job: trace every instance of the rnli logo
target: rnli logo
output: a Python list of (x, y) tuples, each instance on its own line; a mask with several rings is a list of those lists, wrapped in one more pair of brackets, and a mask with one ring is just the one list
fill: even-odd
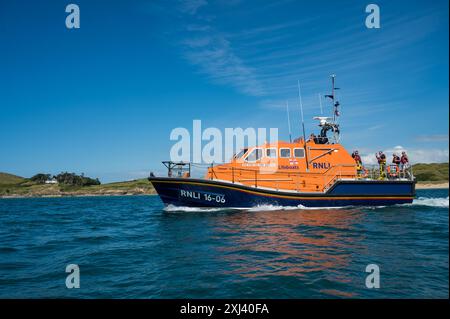
[(314, 168), (312, 169), (329, 169), (331, 167), (330, 163), (313, 163), (312, 167)]

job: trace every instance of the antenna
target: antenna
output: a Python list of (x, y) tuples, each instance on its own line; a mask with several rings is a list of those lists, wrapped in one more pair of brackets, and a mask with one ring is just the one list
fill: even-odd
[(304, 121), (303, 109), (301, 93), (300, 84), (298, 80), (298, 93), (299, 103), (301, 114), (301, 121), (302, 123), (303, 137), (306, 142), (305, 136)]
[(332, 81), (332, 92), (331, 97), (333, 105), (333, 122), (335, 122), (336, 114), (334, 107), (335, 109), (335, 75), (333, 74), (331, 75)]
[(336, 102), (335, 94), (335, 90), (337, 90), (340, 88), (336, 88), (335, 85), (335, 79), (336, 75), (335, 74), (331, 74), (333, 75), (330, 75), (332, 82), (332, 90), (331, 94), (324, 96), (330, 98), (332, 102), (333, 118), (333, 123), (336, 123), (336, 117), (340, 116), (339, 115), (338, 107), (340, 104), (337, 100)]
[(298, 79), (298, 92), (299, 102), (301, 113), (302, 128), (303, 136), (304, 147), (305, 153), (306, 165), (306, 169), (308, 172), (309, 168), (307, 153), (306, 144), (305, 131), (304, 122), (303, 107), (302, 102), (300, 84)]
[(319, 103), (320, 107), (321, 115), (323, 115), (322, 101), (321, 97), (321, 93), (318, 94), (319, 99)]
[[(339, 89), (335, 87), (335, 80), (336, 74), (330, 75), (332, 84), (332, 90), (331, 94), (325, 95), (326, 98), (330, 98), (332, 103), (332, 109), (333, 111), (332, 118), (315, 117), (321, 121), (320, 125), (322, 128), (321, 136), (326, 137), (326, 132), (331, 129), (333, 132), (335, 142), (339, 142), (339, 135), (340, 133), (339, 128), (339, 124), (337, 124), (337, 119), (340, 115), (338, 108), (340, 104), (336, 99), (335, 95), (335, 91)], [(332, 119), (332, 122), (328, 122), (328, 119)], [(322, 121), (324, 118), (325, 122)]]
[(289, 138), (291, 144), (292, 142), (291, 125), (290, 120), (289, 107), (288, 100), (286, 100), (287, 116), (288, 122)]

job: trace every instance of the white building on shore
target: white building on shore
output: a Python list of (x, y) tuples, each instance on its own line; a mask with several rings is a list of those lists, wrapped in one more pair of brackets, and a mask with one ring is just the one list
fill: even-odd
[(51, 179), (47, 180), (46, 179), (45, 184), (58, 184), (58, 181), (54, 178)]

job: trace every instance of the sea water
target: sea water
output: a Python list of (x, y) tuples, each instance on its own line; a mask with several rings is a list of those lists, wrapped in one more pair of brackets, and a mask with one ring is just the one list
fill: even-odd
[[(200, 209), (172, 207), (164, 208), (158, 196), (91, 197), (18, 199), (0, 199), (0, 298), (420, 298), (448, 298), (449, 251), (448, 240), (449, 196), (446, 190), (419, 190), (413, 204), (384, 207), (309, 209), (302, 207), (257, 207), (247, 210)], [(66, 267), (71, 264), (78, 265), (80, 287), (69, 289), (66, 285)], [(373, 264), (379, 268), (379, 288), (368, 288), (366, 266)]]

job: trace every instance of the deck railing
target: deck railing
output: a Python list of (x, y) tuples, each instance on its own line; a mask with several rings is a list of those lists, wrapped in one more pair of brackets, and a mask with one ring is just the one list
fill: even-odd
[[(269, 176), (271, 174), (257, 169), (240, 168), (227, 166), (211, 166), (208, 171), (207, 177), (211, 180), (224, 179), (231, 180), (232, 183), (239, 183), (255, 187), (268, 187), (277, 189), (284, 188), (279, 186), (287, 186), (286, 183), (290, 184), (290, 189), (298, 191), (305, 190), (316, 192), (324, 191), (330, 187), (339, 179), (347, 178), (348, 179), (356, 179), (356, 174), (355, 165), (338, 165), (330, 168), (323, 172), (292, 172), (276, 171), (276, 177)], [(263, 186), (268, 184), (272, 186)]]
[[(277, 170), (276, 173), (270, 172), (266, 172), (257, 168), (241, 168), (232, 166), (220, 165), (212, 165), (208, 165), (207, 178), (211, 180), (231, 180), (232, 183), (238, 183), (255, 187), (262, 187), (278, 189), (289, 189), (294, 191), (313, 192), (327, 192), (338, 180), (378, 180), (382, 179), (391, 180), (396, 180), (400, 179), (407, 180), (413, 180), (414, 176), (411, 167), (403, 171), (399, 170), (395, 176), (389, 174), (385, 171), (385, 178), (380, 178), (380, 172), (379, 167), (374, 166), (365, 168), (358, 170), (357, 164), (346, 164), (333, 166), (324, 171), (318, 172), (290, 172)], [(189, 166), (189, 177), (191, 167)]]

